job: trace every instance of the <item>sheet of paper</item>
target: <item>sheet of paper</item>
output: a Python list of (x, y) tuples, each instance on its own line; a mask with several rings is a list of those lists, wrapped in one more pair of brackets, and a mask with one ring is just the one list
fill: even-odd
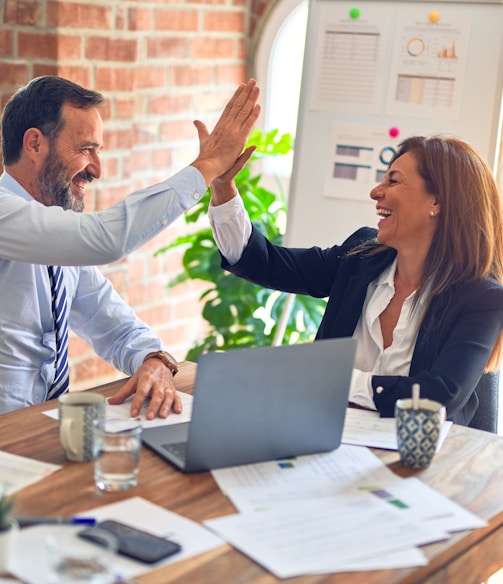
[(428, 560), (420, 548), (414, 547), (415, 548), (402, 549), (398, 551), (389, 553), (381, 553), (377, 556), (366, 558), (364, 568), (361, 561), (349, 562), (344, 566), (344, 571), (347, 572), (377, 570), (396, 569), (421, 566), (428, 564)]
[(334, 495), (346, 489), (378, 484), (388, 485), (401, 479), (386, 467), (378, 457), (365, 447), (348, 445), (341, 445), (338, 449), (331, 452), (232, 467), (223, 469), (213, 470), (212, 474), (223, 493), (227, 495), (241, 512), (266, 508), (277, 502)]
[(371, 488), (368, 492), (390, 504), (395, 513), (408, 520), (426, 523), (432, 527), (436, 527), (450, 533), (465, 530), (469, 530), (485, 526), (487, 522), (430, 487), (415, 477), (410, 477), (394, 483), (389, 489), (383, 488)]
[[(114, 519), (176, 541), (182, 545), (182, 552), (151, 566), (117, 555), (111, 555), (114, 573), (123, 578), (131, 578), (147, 572), (152, 569), (182, 560), (218, 547), (224, 543), (218, 536), (212, 533), (199, 524), (167, 510), (140, 497), (134, 497), (86, 512), (85, 516), (94, 516), (99, 520)], [(11, 569), (14, 575), (27, 584), (39, 584), (47, 581), (48, 567), (45, 539), (48, 534), (59, 532), (66, 533), (76, 546), (86, 546), (93, 545), (75, 535), (83, 526), (38, 525), (33, 527), (25, 528), (20, 531), (14, 559)], [(26, 561), (26, 550), (29, 550), (30, 561)]]
[(9, 495), (29, 485), (38, 481), (60, 469), (60, 465), (42, 462), (37, 460), (12, 454), (0, 450), (0, 493), (3, 492)]
[(270, 510), (279, 505), (296, 506), (300, 500), (327, 498), (327, 504), (331, 504), (328, 498), (349, 497), (354, 496), (358, 498), (363, 493), (384, 503), (391, 511), (407, 521), (418, 522), (444, 533), (477, 528), (486, 525), (485, 521), (414, 477), (403, 479), (393, 473), (367, 448), (346, 445), (342, 445), (339, 449), (331, 453), (306, 456), (293, 459), (262, 463), (212, 471), (218, 485), (231, 500), (236, 508), (243, 513), (257, 511)]
[[(147, 428), (190, 422), (192, 411), (193, 396), (184, 392), (178, 392), (182, 402), (182, 414), (176, 414), (172, 413), (166, 418), (156, 418), (148, 421), (145, 417), (145, 412), (147, 408), (147, 404), (144, 405), (140, 413), (141, 423), (142, 427)], [(131, 426), (130, 406), (133, 399), (131, 395), (123, 404), (113, 405), (107, 403), (106, 410), (107, 430), (119, 432)], [(58, 419), (58, 408), (42, 412), (46, 415), (54, 419)]]
[[(348, 408), (346, 414), (345, 422), (342, 439), (342, 443), (378, 448), (393, 450), (397, 450), (396, 431), (396, 423), (395, 418), (381, 418), (378, 412), (353, 408)], [(439, 437), (439, 441), (437, 447), (437, 453), (442, 445), (453, 422), (446, 421), (443, 426)]]
[(210, 520), (204, 523), (232, 545), (280, 578), (316, 573), (328, 573), (345, 571), (347, 566), (363, 570), (367, 569), (373, 558), (385, 553), (406, 550), (429, 541), (438, 540), (438, 535), (419, 523), (404, 521), (378, 501), (363, 495), (356, 497), (352, 493), (349, 497), (341, 496), (331, 498), (297, 502), (294, 508), (280, 505), (267, 511), (238, 514)]

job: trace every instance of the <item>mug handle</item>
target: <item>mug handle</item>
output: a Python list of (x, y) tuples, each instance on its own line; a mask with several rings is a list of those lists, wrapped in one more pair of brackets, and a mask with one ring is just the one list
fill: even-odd
[(72, 438), (71, 427), (73, 424), (73, 419), (63, 419), (60, 425), (60, 437), (63, 447), (74, 455), (77, 455), (78, 452), (76, 446), (72, 443), (71, 436)]

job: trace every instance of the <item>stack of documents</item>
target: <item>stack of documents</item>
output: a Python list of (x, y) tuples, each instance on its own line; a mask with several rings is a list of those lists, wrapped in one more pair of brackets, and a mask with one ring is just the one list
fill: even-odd
[(367, 447), (343, 445), (334, 452), (217, 470), (212, 473), (222, 491), (229, 497), (240, 513), (207, 521), (205, 525), (229, 543), (281, 579), (308, 574), (395, 568), (423, 565), (428, 562), (417, 546), (447, 538), (451, 532), (482, 527), (487, 523), (414, 478), (402, 479), (394, 474)]

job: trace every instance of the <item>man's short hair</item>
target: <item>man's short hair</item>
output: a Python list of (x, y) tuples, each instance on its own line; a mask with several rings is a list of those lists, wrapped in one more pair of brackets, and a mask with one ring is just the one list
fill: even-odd
[(85, 88), (61, 77), (53, 76), (43, 76), (34, 79), (25, 86), (17, 90), (7, 104), (4, 110), (2, 120), (2, 145), (3, 163), (6, 167), (19, 161), (22, 151), (24, 134), (30, 128), (38, 128), (49, 140), (53, 140), (63, 128), (62, 111), (63, 104), (69, 103), (74, 107), (83, 109), (100, 106), (104, 101), (104, 96), (97, 92)]

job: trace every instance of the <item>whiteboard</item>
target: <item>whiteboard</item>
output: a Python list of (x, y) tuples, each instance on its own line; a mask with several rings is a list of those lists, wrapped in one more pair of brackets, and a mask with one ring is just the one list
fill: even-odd
[(496, 171), (501, 138), (503, 79), (503, 0), (480, 2), (387, 1), (367, 0), (351, 3), (338, 0), (310, 0), (292, 175), (290, 186), (285, 242), (287, 246), (309, 247), (313, 245), (327, 247), (340, 242), (362, 225), (377, 226), (375, 204), (369, 198), (370, 189), (380, 181), (395, 147), (409, 134), (444, 134), (456, 136), (472, 144)]

